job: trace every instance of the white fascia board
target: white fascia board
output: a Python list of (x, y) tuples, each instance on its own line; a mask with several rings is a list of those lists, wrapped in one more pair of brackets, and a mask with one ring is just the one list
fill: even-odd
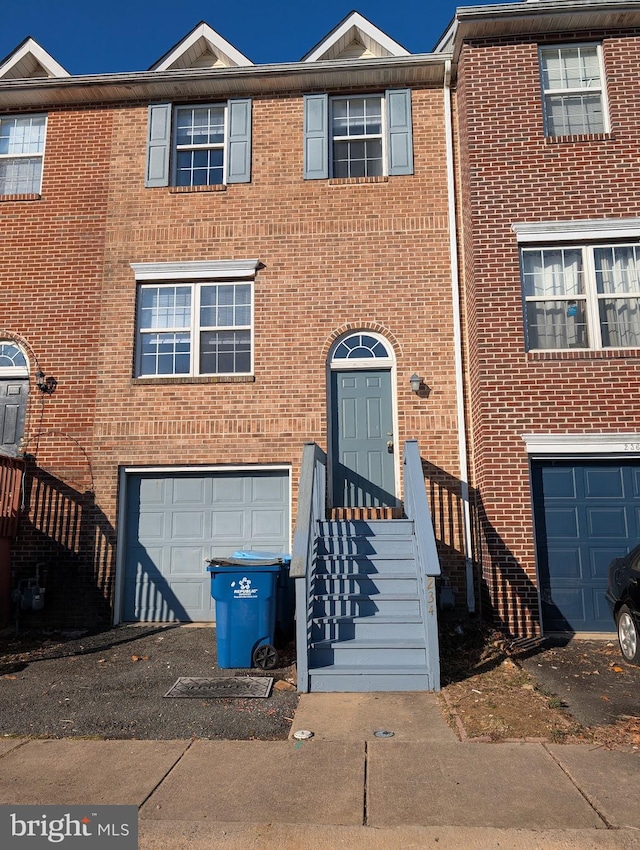
[(286, 472), (289, 476), (291, 472), (291, 465), (283, 464), (272, 464), (265, 463), (261, 464), (235, 465), (197, 465), (189, 466), (187, 465), (125, 466), (122, 471), (126, 474), (168, 473), (166, 474), (181, 473), (218, 473), (262, 471), (279, 471)]
[(63, 77), (69, 77), (70, 75), (52, 56), (39, 45), (33, 38), (29, 37), (11, 55), (0, 67), (0, 79), (4, 76), (23, 59), (29, 54), (33, 56), (49, 76), (54, 78)]
[(318, 60), (325, 54), (354, 26), (394, 56), (410, 55), (408, 51), (361, 15), (357, 12), (353, 12), (314, 48), (310, 53), (303, 57), (302, 61), (311, 62)]
[(640, 218), (629, 218), (627, 219), (612, 219), (518, 223), (512, 224), (512, 229), (516, 234), (518, 243), (544, 243), (575, 240), (582, 241), (601, 239), (640, 238)]
[(140, 263), (130, 263), (137, 281), (149, 281), (187, 279), (235, 279), (252, 278), (260, 265), (260, 260), (234, 260)]
[(240, 67), (254, 65), (251, 61), (221, 36), (206, 23), (202, 22), (167, 54), (151, 67), (151, 71), (162, 71), (169, 70), (172, 64), (191, 48), (200, 38), (204, 38), (213, 49), (214, 53), (229, 60), (229, 65)]
[(613, 455), (640, 455), (640, 432), (618, 433), (613, 432), (601, 434), (525, 434), (521, 436), (529, 455)]

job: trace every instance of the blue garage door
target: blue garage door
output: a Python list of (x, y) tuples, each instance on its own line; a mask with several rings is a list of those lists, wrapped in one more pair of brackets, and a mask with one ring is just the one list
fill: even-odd
[(287, 552), (289, 545), (289, 480), (287, 472), (270, 470), (222, 473), (132, 474), (127, 477), (126, 547), (123, 616), (124, 621), (213, 621), (215, 608), (210, 593), (210, 581), (205, 562), (210, 557), (227, 557), (237, 549)]
[(614, 625), (604, 597), (607, 584), (607, 569), (611, 559), (623, 555), (640, 542), (640, 463), (634, 462), (539, 461), (532, 465), (535, 522), (543, 623), (545, 631), (614, 631)]

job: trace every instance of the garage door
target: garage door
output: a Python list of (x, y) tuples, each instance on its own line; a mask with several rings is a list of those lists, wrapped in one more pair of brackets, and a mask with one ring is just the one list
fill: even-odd
[(289, 480), (287, 471), (252, 471), (224, 473), (134, 474), (127, 475), (126, 545), (123, 610), (123, 619), (127, 621), (210, 621), (215, 619), (205, 561), (209, 558), (228, 556), (237, 549), (287, 552), (289, 547)]
[(626, 553), (640, 542), (640, 463), (634, 462), (539, 461), (532, 465), (535, 522), (543, 623), (545, 631), (614, 631), (614, 626), (604, 596), (607, 583), (607, 569), (611, 560)]

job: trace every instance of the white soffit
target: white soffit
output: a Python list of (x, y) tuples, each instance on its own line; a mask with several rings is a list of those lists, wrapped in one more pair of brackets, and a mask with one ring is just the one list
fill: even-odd
[(322, 60), (338, 60), (354, 58), (382, 58), (392, 56), (407, 56), (409, 52), (357, 12), (352, 12), (316, 46), (308, 53), (302, 57), (302, 61), (311, 62)]
[(512, 229), (516, 234), (518, 243), (540, 243), (595, 240), (600, 239), (640, 238), (640, 218), (581, 220), (526, 223), (516, 223), (512, 225)]
[(0, 79), (19, 79), (69, 77), (69, 73), (58, 63), (32, 38), (28, 37), (16, 49), (10, 56), (6, 58), (0, 66)]
[(578, 455), (640, 455), (640, 433), (636, 432), (628, 433), (578, 434), (525, 434), (521, 436), (525, 443), (528, 454), (540, 456), (559, 455), (569, 456)]
[(183, 39), (157, 62), (149, 70), (156, 71), (222, 67), (227, 68), (253, 65), (253, 63), (216, 32), (206, 22), (201, 22)]

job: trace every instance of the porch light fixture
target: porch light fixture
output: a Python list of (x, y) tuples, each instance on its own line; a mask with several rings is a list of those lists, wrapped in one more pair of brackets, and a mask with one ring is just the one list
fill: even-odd
[(417, 394), (419, 392), (423, 382), (421, 377), (414, 373), (409, 380), (412, 391)]
[(54, 377), (50, 376), (45, 377), (45, 373), (39, 370), (36, 374), (36, 384), (39, 390), (44, 394), (50, 395), (54, 393), (58, 383)]

